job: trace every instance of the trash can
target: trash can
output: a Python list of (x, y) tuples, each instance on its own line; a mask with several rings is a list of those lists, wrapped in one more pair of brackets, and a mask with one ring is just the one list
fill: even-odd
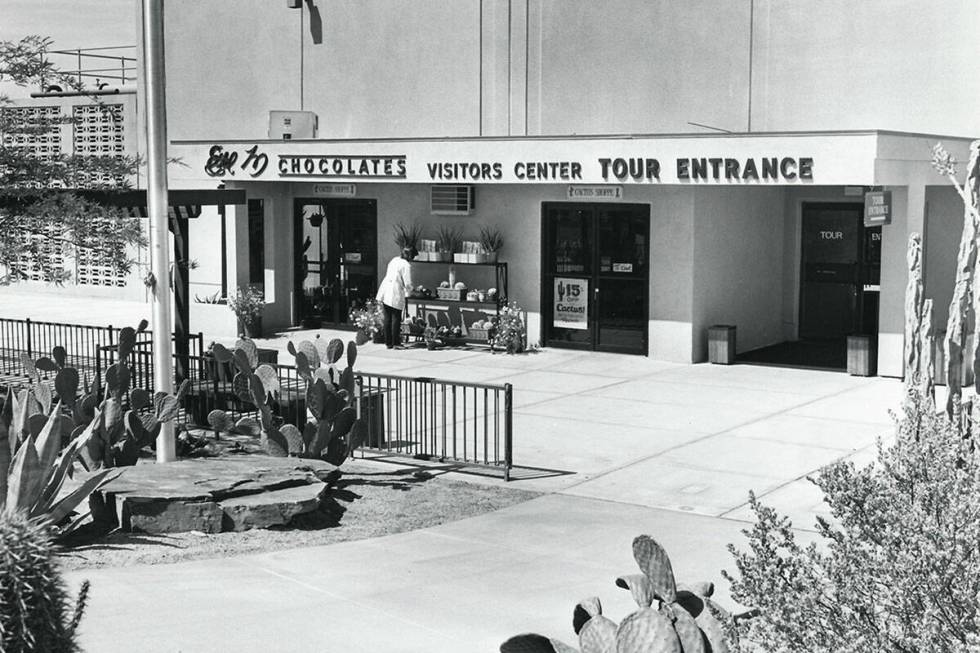
[(709, 362), (715, 364), (731, 365), (735, 362), (736, 342), (736, 327), (732, 325), (715, 325), (708, 328), (708, 352)]
[(875, 336), (865, 335), (847, 336), (847, 371), (849, 375), (858, 376), (875, 376), (877, 371), (877, 345)]

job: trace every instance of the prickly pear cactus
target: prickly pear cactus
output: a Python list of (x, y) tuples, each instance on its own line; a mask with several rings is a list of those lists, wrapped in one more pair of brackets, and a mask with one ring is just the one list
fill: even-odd
[[(730, 639), (729, 633), (735, 633), (733, 617), (710, 599), (714, 589), (711, 583), (703, 582), (688, 586), (676, 584), (668, 555), (661, 545), (648, 535), (641, 535), (633, 540), (634, 558), (643, 573), (621, 576), (616, 579), (616, 585), (630, 591), (639, 609), (628, 616), (618, 625), (603, 614), (600, 600), (594, 597), (583, 600), (574, 608), (573, 627), (578, 636), (581, 653), (735, 653), (738, 642)], [(500, 646), (501, 653), (575, 653), (576, 649), (560, 641), (536, 634), (522, 634), (511, 638)]]
[[(367, 434), (367, 424), (356, 416), (356, 381), (353, 366), (357, 356), (357, 345), (351, 341), (346, 347), (339, 338), (328, 341), (318, 339), (314, 342), (288, 343), (288, 351), (295, 359), (297, 373), (306, 383), (305, 399), (309, 418), (303, 425), (277, 423), (273, 418), (270, 405), (279, 398), (280, 389), (277, 372), (270, 365), (258, 365), (256, 348), (251, 341), (240, 340), (233, 351), (216, 344), (212, 352), (219, 363), (233, 362), (237, 370), (233, 383), (240, 400), (256, 405), (259, 418), (243, 417), (236, 422), (225, 411), (215, 410), (208, 415), (209, 423), (215, 431), (260, 435), (263, 448), (271, 455), (319, 458), (338, 466), (363, 442)], [(347, 367), (340, 371), (336, 365), (346, 352)]]

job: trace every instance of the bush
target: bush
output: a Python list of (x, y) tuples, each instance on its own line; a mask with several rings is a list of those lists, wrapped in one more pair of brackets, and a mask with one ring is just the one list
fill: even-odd
[(861, 469), (850, 462), (835, 463), (821, 471), (815, 480), (831, 509), (832, 520), (817, 519), (821, 546), (797, 544), (789, 521), (750, 497), (758, 521), (748, 534), (750, 551), (742, 552), (730, 545), (740, 577), (732, 578), (732, 595), (738, 602), (760, 608), (760, 617), (743, 626), (745, 638), (760, 645), (765, 651), (804, 653), (978, 651), (978, 596), (980, 581), (980, 463), (973, 440), (943, 414), (937, 415), (933, 402), (910, 389), (894, 446), (879, 445), (878, 463)]
[(74, 610), (69, 607), (65, 586), (52, 559), (50, 536), (47, 526), (30, 520), (20, 513), (3, 513), (0, 517), (0, 650), (5, 652), (44, 651), (68, 653), (80, 650), (75, 640), (75, 630), (81, 617), (88, 586), (84, 583)]
[(496, 325), (491, 342), (492, 349), (500, 349), (510, 354), (521, 353), (525, 350), (526, 330), (522, 311), (516, 302), (512, 302), (507, 306), (503, 307)]

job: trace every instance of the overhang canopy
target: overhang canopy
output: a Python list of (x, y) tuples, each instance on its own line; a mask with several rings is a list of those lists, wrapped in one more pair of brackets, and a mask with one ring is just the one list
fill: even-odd
[[(269, 182), (415, 183), (432, 184), (591, 184), (710, 186), (904, 185), (930, 164), (932, 146), (939, 141), (955, 156), (966, 151), (969, 139), (869, 130), (836, 132), (590, 136), (555, 136), (386, 139), (174, 141), (172, 150), (184, 165), (171, 167), (170, 176), (180, 185), (208, 184), (218, 180), (233, 183), (254, 181)], [(896, 156), (903, 162), (901, 168), (889, 164)]]

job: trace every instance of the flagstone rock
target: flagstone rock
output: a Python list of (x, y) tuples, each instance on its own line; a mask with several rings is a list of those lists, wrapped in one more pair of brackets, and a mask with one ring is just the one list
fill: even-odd
[[(224, 530), (242, 530), (288, 524), (294, 516), (315, 510), (333, 482), (339, 477), (339, 469), (321, 460), (256, 456), (236, 458), (186, 460), (163, 464), (147, 462), (131, 467), (119, 468), (118, 476), (98, 490), (90, 503), (94, 520), (119, 525), (120, 529), (155, 533), (197, 531), (215, 533)], [(76, 475), (75, 484), (87, 475)]]
[(224, 530), (242, 531), (252, 529), (286, 525), (297, 515), (316, 510), (328, 489), (327, 484), (317, 483), (255, 494), (230, 498), (221, 502), (220, 507), (224, 514)]

